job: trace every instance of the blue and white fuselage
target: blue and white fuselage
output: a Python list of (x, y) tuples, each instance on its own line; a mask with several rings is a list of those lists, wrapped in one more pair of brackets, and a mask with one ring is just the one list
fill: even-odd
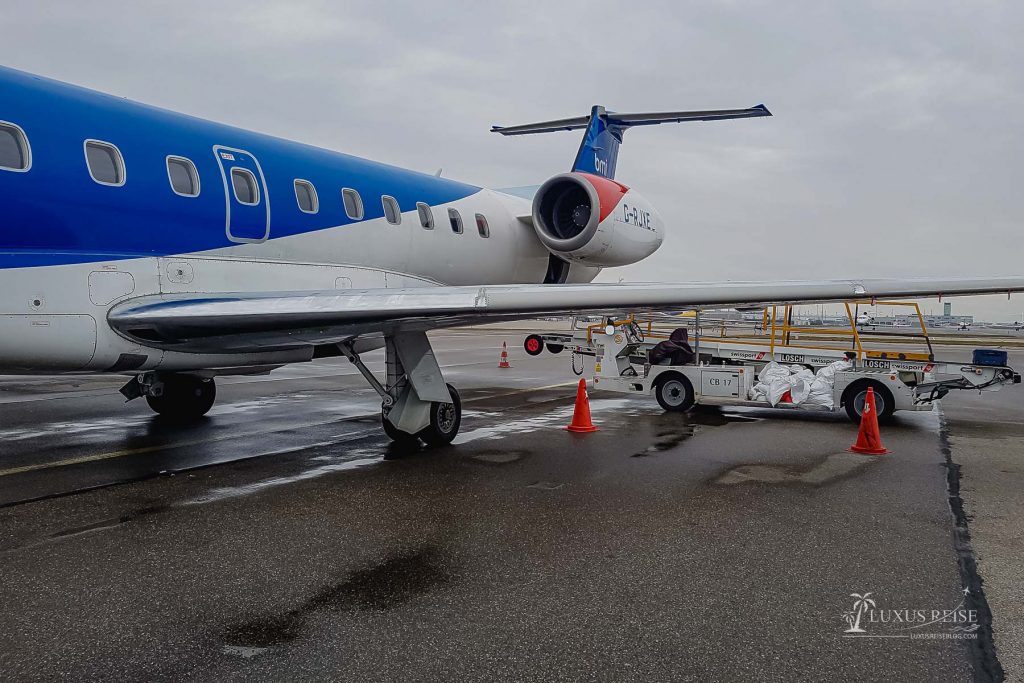
[[(110, 371), (129, 372), (239, 366), (307, 359), (295, 351), (201, 358), (191, 353), (146, 349), (112, 331), (105, 318), (111, 306), (126, 299), (156, 294), (404, 288), (422, 286), (544, 282), (551, 255), (530, 225), (531, 201), (515, 196), (195, 118), (0, 67), (0, 147), (22, 144), (22, 168), (0, 164), (0, 372)], [(601, 268), (574, 263), (569, 281), (591, 281)], [(175, 190), (172, 173), (190, 165), (194, 171), (183, 195)], [(235, 174), (255, 180), (255, 196), (237, 195)], [(342, 199), (345, 188), (358, 194), (359, 207)], [(385, 202), (396, 202), (400, 214), (385, 216)], [(114, 176), (103, 176), (112, 157)], [(315, 208), (306, 188), (315, 188)]]

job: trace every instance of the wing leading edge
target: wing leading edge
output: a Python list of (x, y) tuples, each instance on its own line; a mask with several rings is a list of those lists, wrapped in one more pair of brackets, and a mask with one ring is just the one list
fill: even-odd
[(792, 282), (648, 283), (561, 285), (499, 285), (301, 292), (234, 293), (181, 296), (148, 296), (123, 302), (112, 308), (107, 318), (112, 328), (126, 337), (146, 346), (192, 352), (215, 353), (249, 352), (331, 344), (365, 334), (388, 334), (401, 330), (426, 330), (529, 318), (543, 315), (672, 310), (793, 303), (822, 303), (857, 298), (916, 298), (1024, 291), (1024, 277), (978, 279), (875, 279)]

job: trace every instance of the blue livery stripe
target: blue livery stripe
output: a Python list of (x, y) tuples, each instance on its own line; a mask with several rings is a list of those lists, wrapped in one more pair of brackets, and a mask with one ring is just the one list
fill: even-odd
[[(238, 245), (229, 239), (225, 230), (227, 198), (215, 146), (245, 150), (255, 158), (264, 177), (270, 204), (270, 240), (352, 224), (344, 210), (340, 189), (350, 186), (362, 195), (365, 220), (383, 218), (382, 195), (395, 196), (403, 212), (414, 212), (418, 201), (434, 206), (453, 202), (481, 191), (479, 187), (212, 122), (0, 67), (0, 119), (22, 127), (31, 146), (32, 166), (28, 173), (0, 172), (0, 269), (194, 253)], [(116, 144), (125, 162), (125, 184), (119, 187), (101, 185), (90, 179), (84, 148), (87, 138)], [(199, 197), (180, 196), (171, 189), (166, 164), (168, 154), (193, 160), (200, 179)], [(292, 183), (297, 177), (314, 183), (319, 199), (319, 214), (304, 213), (298, 208)], [(223, 158), (226, 173), (233, 163)]]

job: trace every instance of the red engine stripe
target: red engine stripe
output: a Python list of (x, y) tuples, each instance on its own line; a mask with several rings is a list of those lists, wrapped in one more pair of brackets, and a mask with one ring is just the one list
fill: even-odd
[(587, 173), (578, 173), (582, 176), (594, 187), (598, 195), (600, 204), (600, 213), (599, 220), (603, 222), (617, 205), (623, 196), (628, 192), (629, 188), (613, 180)]

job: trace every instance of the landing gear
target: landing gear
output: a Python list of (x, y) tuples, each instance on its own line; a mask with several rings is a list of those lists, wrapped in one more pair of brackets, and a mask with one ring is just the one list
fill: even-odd
[(145, 396), (148, 404), (158, 415), (177, 420), (188, 420), (200, 418), (211, 409), (216, 399), (216, 387), (214, 379), (182, 374), (167, 374), (165, 375), (145, 375), (135, 379), (129, 385), (135, 384), (141, 395)]
[(407, 446), (419, 445), (419, 440), (418, 435), (411, 434), (400, 430), (391, 423), (386, 414), (382, 412), (381, 421), (383, 430), (388, 437), (398, 445)]
[(461, 399), (455, 388), (445, 383), (425, 333), (421, 332), (408, 332), (385, 337), (387, 377), (384, 385), (372, 374), (360, 358), (356, 339), (339, 344), (339, 349), (355, 366), (382, 398), (382, 427), (390, 439), (401, 444), (415, 444), (421, 441), (432, 447), (448, 445), (457, 435), (461, 425)]
[(419, 432), (417, 436), (429, 446), (434, 447), (444, 446), (450, 444), (457, 434), (461, 425), (461, 398), (456, 389), (448, 383), (446, 386), (451, 396), (451, 403), (431, 403), (430, 414), (430, 426)]

